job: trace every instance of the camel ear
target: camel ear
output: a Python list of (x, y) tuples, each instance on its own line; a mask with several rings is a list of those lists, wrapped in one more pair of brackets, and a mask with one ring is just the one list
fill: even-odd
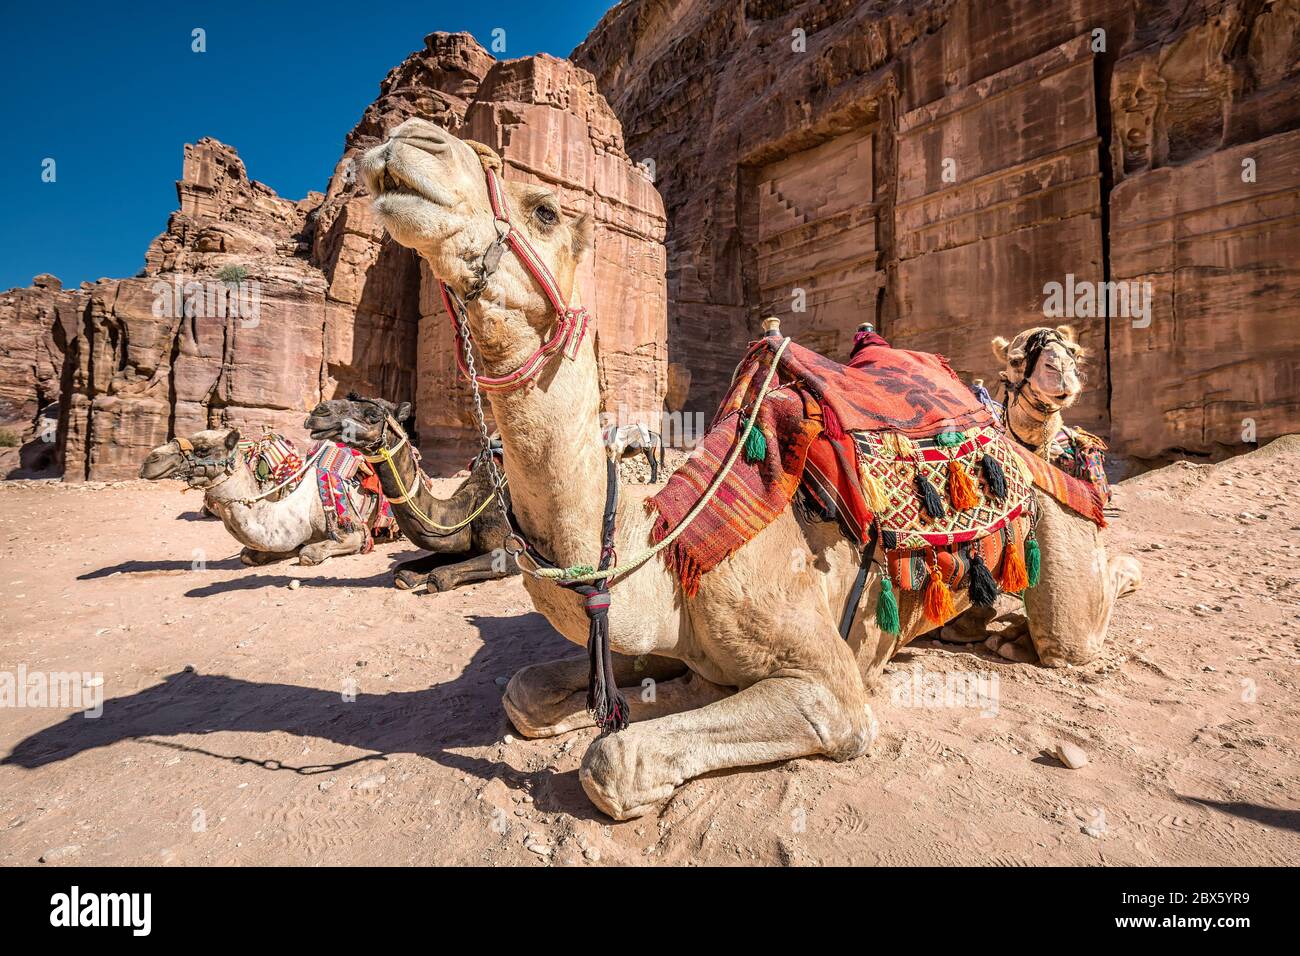
[(590, 214), (584, 213), (571, 222), (571, 247), (574, 257), (579, 259), (592, 248), (594, 228)]
[(1072, 345), (1076, 345), (1078, 341), (1076, 331), (1072, 326), (1066, 325), (1059, 325), (1055, 330), (1063, 341)]
[(500, 174), (503, 169), (503, 163), (499, 155), (491, 147), (476, 141), (466, 139), (462, 141), (467, 145), (477, 154), (482, 165), (491, 169)]
[(397, 407), (394, 413), (395, 419), (400, 423), (405, 421), (410, 417), (412, 410), (412, 406), (410, 402), (402, 402)]
[(225, 440), (225, 446), (227, 450), (234, 450), (237, 446), (240, 440), (241, 435), (238, 429), (231, 429)]
[(1007, 361), (1008, 349), (1010, 342), (1005, 337), (997, 336), (992, 341), (992, 347), (993, 353), (998, 360), (1004, 363)]

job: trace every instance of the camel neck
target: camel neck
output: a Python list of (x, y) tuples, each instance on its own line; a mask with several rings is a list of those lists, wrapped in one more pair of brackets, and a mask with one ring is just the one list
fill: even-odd
[(606, 496), (606, 466), (599, 430), (600, 397), (594, 339), (589, 332), (573, 360), (556, 355), (534, 383), (515, 391), (489, 393), (492, 410), (504, 444), (504, 465), (519, 531), (538, 551), (560, 566), (593, 563), (599, 558), (601, 522)]

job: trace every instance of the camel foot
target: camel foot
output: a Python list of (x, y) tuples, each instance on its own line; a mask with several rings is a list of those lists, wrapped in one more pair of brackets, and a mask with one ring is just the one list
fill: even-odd
[(412, 590), (425, 583), (428, 577), (427, 573), (419, 572), (408, 570), (400, 570), (395, 573), (393, 582), (395, 587), (400, 590)]
[(239, 554), (242, 565), (252, 567), (262, 566), (292, 557), (292, 553), (263, 552), (244, 547)]

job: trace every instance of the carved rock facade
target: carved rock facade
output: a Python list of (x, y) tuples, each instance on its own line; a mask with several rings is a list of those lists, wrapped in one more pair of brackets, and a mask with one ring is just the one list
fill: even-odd
[[(1300, 0), (1015, 0), (914, 3), (847, 0), (709, 0), (692, 4), (626, 0), (609, 12), (572, 58), (591, 72), (620, 118), (634, 160), (652, 160), (668, 212), (670, 407), (710, 411), (728, 383), (736, 357), (764, 314), (781, 315), (784, 328), (827, 354), (846, 354), (857, 323), (872, 320), (895, 344), (943, 352), (963, 376), (994, 379), (990, 339), (1034, 325), (1072, 323), (1092, 352), (1088, 388), (1073, 419), (1111, 438), (1116, 454), (1152, 461), (1180, 455), (1215, 457), (1246, 449), (1244, 426), (1259, 440), (1300, 429), (1300, 324), (1293, 319), (1300, 286)], [(1077, 292), (1064, 316), (1046, 318), (1050, 282)], [(1151, 290), (1150, 315), (1120, 294)], [(1095, 295), (1111, 300), (1122, 314), (1096, 315)]]

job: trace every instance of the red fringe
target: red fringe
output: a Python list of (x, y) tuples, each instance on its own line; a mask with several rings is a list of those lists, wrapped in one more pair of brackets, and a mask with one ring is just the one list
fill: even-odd
[(826, 437), (836, 441), (844, 439), (846, 435), (841, 422), (829, 402), (824, 400), (820, 402), (823, 421), (823, 433)]

